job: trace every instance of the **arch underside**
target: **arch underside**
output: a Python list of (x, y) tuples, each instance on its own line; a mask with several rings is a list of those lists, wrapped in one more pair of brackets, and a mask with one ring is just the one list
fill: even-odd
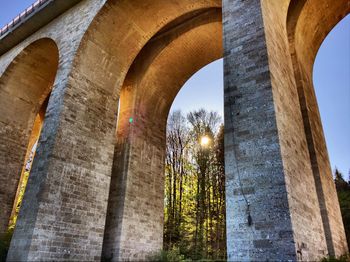
[[(116, 143), (114, 154), (109, 200), (103, 247), (103, 258), (116, 260), (129, 258), (142, 259), (150, 252), (160, 249), (162, 245), (163, 223), (163, 211), (165, 131), (168, 112), (175, 96), (187, 79), (198, 70), (207, 64), (222, 57), (221, 1), (187, 1), (155, 1), (145, 3), (141, 1), (121, 1), (116, 4), (109, 2), (101, 12), (99, 23), (108, 22), (106, 29), (93, 30), (93, 35), (88, 35), (83, 43), (90, 51), (90, 45), (102, 59), (102, 67), (92, 74), (84, 74), (89, 78), (93, 76), (98, 78), (88, 80), (110, 88), (110, 92), (119, 96), (120, 107)], [(110, 26), (111, 22), (120, 25), (111, 38)], [(131, 126), (128, 121), (131, 116), (135, 120)], [(85, 70), (84, 66), (79, 65), (79, 70)], [(91, 63), (85, 63), (88, 68)]]
[[(139, 97), (144, 93), (154, 92), (153, 101), (158, 103), (156, 111), (169, 109), (171, 102), (163, 101), (175, 96), (177, 86), (202, 66), (222, 56), (221, 35), (221, 20), (219, 16), (221, 2), (216, 0), (186, 1), (123, 1), (107, 1), (84, 37), (77, 52), (64, 94), (64, 103), (57, 123), (48, 123), (57, 119), (46, 120), (42, 136), (50, 138), (50, 131), (45, 126), (58, 126), (54, 140), (45, 142), (51, 146), (42, 146), (36, 156), (32, 176), (37, 181), (42, 180), (40, 188), (28, 189), (28, 196), (23, 202), (35, 201), (39, 204), (31, 215), (20, 217), (21, 227), (16, 228), (9, 255), (12, 260), (36, 260), (38, 247), (43, 250), (53, 249), (60, 250), (61, 243), (70, 241), (70, 255), (65, 253), (65, 258), (91, 260), (98, 259), (101, 255), (103, 233), (105, 226), (109, 181), (114, 152), (117, 104), (122, 87), (130, 68), (143, 48), (153, 41), (157, 50), (153, 52), (155, 57), (149, 59), (159, 62), (152, 62), (153, 73), (161, 73), (160, 63), (165, 63), (166, 55), (171, 61), (176, 55), (175, 51), (178, 47), (166, 48), (179, 41), (188, 42), (189, 37), (199, 37), (215, 50), (205, 53), (203, 43), (191, 42), (188, 47), (178, 50), (178, 55), (184, 59), (195, 56), (189, 52), (193, 50), (203, 57), (197, 63), (189, 63), (177, 73), (179, 83), (169, 81), (169, 93), (157, 101), (156, 94), (161, 89), (150, 88), (152, 82), (146, 83), (149, 87), (135, 93)], [(53, 221), (63, 229), (59, 231), (49, 231), (48, 240), (32, 237), (44, 231)], [(163, 79), (157, 79), (146, 69), (148, 81), (152, 81), (157, 85), (166, 85), (166, 74)], [(57, 259), (63, 255), (58, 252), (45, 252), (39, 257), (49, 259)], [(157, 153), (155, 166), (163, 166), (162, 159), (164, 154), (163, 149)], [(45, 160), (41, 162), (40, 157), (46, 157), (49, 151), (52, 159), (46, 162), (45, 169), (41, 168)], [(150, 105), (151, 101), (139, 103), (138, 107), (147, 104), (149, 113), (155, 112)], [(175, 31), (168, 44), (156, 38), (165, 39)], [(81, 203), (70, 215), (68, 211), (77, 203)], [(73, 227), (76, 234), (65, 237)], [(180, 66), (175, 59), (169, 66)], [(25, 227), (34, 223), (36, 227), (32, 230)], [(143, 258), (148, 249), (137, 255)], [(162, 222), (158, 219), (157, 229), (161, 228)], [(81, 217), (85, 217), (84, 223), (78, 223)], [(37, 194), (45, 187), (45, 194)], [(86, 177), (85, 179), (76, 179), (77, 176)], [(166, 119), (167, 112), (160, 116)], [(136, 255), (134, 250), (125, 250)], [(197, 27), (204, 28), (195, 33)], [(82, 207), (90, 206), (89, 211)], [(58, 184), (67, 186), (54, 187)], [(85, 247), (83, 254), (80, 247)], [(59, 105), (53, 101), (52, 106)], [(158, 239), (153, 242), (162, 243)], [(15, 253), (19, 249), (24, 251)]]
[(295, 77), (303, 119), (305, 132), (307, 140), (312, 170), (314, 176), (316, 188), (328, 252), (328, 254), (335, 256), (343, 253), (347, 250), (346, 239), (340, 212), (339, 205), (334, 205), (334, 203), (338, 203), (337, 196), (324, 135), (319, 111), (313, 83), (313, 66), (318, 51), (322, 43), (331, 30), (335, 27), (337, 23), (350, 13), (350, 2), (345, 0), (333, 2), (325, 1), (314, 1), (305, 1), (301, 10), (295, 14), (297, 21), (294, 27), (290, 28), (289, 34), (291, 51)]
[[(198, 70), (207, 64), (222, 57), (222, 34), (221, 9), (210, 9), (193, 16), (188, 16), (185, 21), (167, 31), (162, 32), (151, 40), (138, 55), (130, 69), (121, 92), (120, 101), (120, 114), (117, 132), (117, 140), (108, 209), (105, 236), (103, 256), (108, 259), (119, 260), (125, 260), (129, 258), (142, 259), (149, 253), (162, 248), (163, 236), (164, 168), (166, 123), (169, 110), (176, 95), (186, 81)], [(128, 123), (131, 116), (134, 120), (132, 124)], [(128, 161), (127, 168), (122, 162)]]
[(22, 51), (7, 68), (0, 78), (0, 110), (1, 114), (0, 123), (0, 143), (1, 147), (0, 154), (0, 219), (1, 223), (0, 228), (0, 233), (6, 232), (14, 203), (18, 184), (25, 165), (25, 161), (29, 156), (29, 152), (38, 137), (42, 120), (38, 119), (35, 124), (35, 120), (38, 114), (44, 115), (43, 105), (51, 90), (55, 76), (58, 64), (58, 50), (56, 44), (51, 39), (40, 39), (31, 44)]
[[(268, 46), (270, 50), (271, 72), (274, 76), (273, 83), (279, 121), (279, 132), (284, 139), (281, 143), (281, 148), (290, 185), (294, 188), (290, 192), (290, 208), (296, 210), (293, 215), (297, 218), (294, 221), (296, 247), (303, 253), (303, 259), (313, 259), (323, 254), (334, 255), (340, 255), (348, 251), (339, 207), (336, 193), (316, 97), (313, 85), (312, 74), (314, 62), (318, 51), (323, 41), (336, 24), (350, 12), (350, 2), (345, 0), (335, 1), (322, 0), (318, 1), (311, 0), (293, 1), (286, 0), (277, 2), (263, 1), (267, 31)], [(298, 202), (294, 200), (303, 194), (305, 198), (310, 198), (302, 192), (309, 190), (314, 186), (317, 205), (321, 215), (321, 220), (311, 213), (309, 217), (313, 217), (314, 222), (307, 225), (310, 229), (318, 223), (322, 224), (321, 234), (317, 238), (321, 240), (312, 247), (308, 242), (308, 237), (303, 234), (308, 229), (304, 229), (305, 201)], [(284, 30), (278, 32), (269, 25), (273, 22)], [(279, 14), (273, 10), (284, 10)], [(304, 187), (296, 185), (304, 182)], [(300, 177), (298, 170), (303, 170)], [(294, 130), (289, 130), (292, 125)], [(293, 96), (297, 99), (289, 99)], [(301, 136), (301, 132), (306, 135)], [(295, 139), (296, 135), (300, 139)], [(302, 159), (298, 155), (303, 155)], [(301, 161), (304, 157), (306, 161)], [(314, 249), (315, 253), (310, 252)], [(312, 232), (316, 231), (315, 227)]]
[[(27, 204), (36, 203), (36, 210), (24, 210), (10, 248), (10, 260), (58, 259), (79, 260), (98, 260), (102, 257), (113, 260), (144, 259), (147, 254), (162, 248), (165, 128), (168, 112), (177, 93), (190, 76), (207, 64), (223, 56), (225, 60), (225, 104), (228, 223), (228, 258), (234, 260), (275, 259), (297, 259), (300, 250), (304, 259), (315, 260), (327, 254), (333, 245), (335, 255), (342, 253), (346, 247), (339, 209), (335, 201), (336, 197), (311, 78), (313, 61), (321, 42), (335, 24), (350, 11), (346, 0), (308, 0), (303, 6), (291, 0), (234, 1), (224, 0), (223, 4), (217, 0), (151, 0), (109, 0), (101, 9), (82, 40), (67, 81), (63, 99), (54, 95), (52, 99), (63, 100), (58, 121), (58, 128), (48, 147), (44, 144), (38, 157), (38, 164), (32, 175), (40, 185), (40, 190), (28, 188), (29, 192), (24, 200)], [(0, 108), (6, 117), (0, 119), (1, 133), (11, 128), (11, 138), (8, 133), (0, 138), (11, 142), (11, 147), (25, 153), (15, 158), (16, 165), (10, 173), (22, 166), (32, 124), (54, 81), (58, 60), (45, 55), (53, 52), (47, 43), (36, 49), (29, 49), (0, 77)], [(254, 224), (250, 229), (245, 223), (246, 209), (235, 185), (237, 178), (233, 169), (234, 146), (239, 154), (237, 160), (252, 201), (251, 207)], [(332, 239), (330, 245), (321, 213), (325, 206)], [(10, 148), (1, 149), (0, 161), (7, 162)], [(318, 182), (315, 173), (315, 162), (322, 173)], [(43, 129), (44, 137), (50, 139), (51, 129)], [(117, 131), (117, 105), (119, 100), (120, 106)], [(29, 85), (33, 93), (20, 89)], [(11, 185), (15, 193), (18, 177)], [(61, 104), (52, 100), (52, 108)], [(131, 125), (128, 121), (130, 116), (135, 120)], [(12, 106), (22, 102), (24, 107)], [(1, 174), (10, 174), (5, 170), (0, 170)], [(26, 81), (19, 85), (17, 79)]]

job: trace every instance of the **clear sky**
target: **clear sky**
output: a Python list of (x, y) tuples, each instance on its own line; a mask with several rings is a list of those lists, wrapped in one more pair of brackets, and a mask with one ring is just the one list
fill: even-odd
[[(314, 83), (322, 120), (332, 167), (337, 166), (347, 179), (350, 166), (350, 15), (347, 15), (332, 31), (327, 37), (321, 47), (316, 59), (314, 69)], [(178, 95), (173, 104), (172, 110), (180, 109), (186, 112), (203, 107), (207, 109), (216, 111), (223, 115), (223, 65), (222, 60), (218, 60), (199, 71), (187, 82)], [(35, 1), (32, 0), (0, 0), (0, 28)]]
[(322, 44), (316, 58), (313, 75), (315, 89), (322, 120), (326, 140), (331, 162), (333, 169), (336, 165), (343, 174), (344, 178), (348, 178), (350, 167), (350, 14), (337, 24), (337, 25), (326, 38)]
[(0, 0), (0, 27), (2, 28), (5, 24), (9, 22), (16, 16), (23, 11), (33, 3), (36, 1), (34, 0)]
[[(332, 170), (336, 166), (342, 173), (347, 180), (350, 169), (350, 15), (348, 15), (332, 30), (323, 43), (317, 55), (314, 67), (314, 84), (322, 121), (331, 163)], [(223, 61), (220, 59), (203, 68), (191, 77), (178, 94), (172, 106), (172, 110), (180, 109), (185, 112), (203, 107), (209, 110), (213, 110), (219, 112), (223, 117)]]

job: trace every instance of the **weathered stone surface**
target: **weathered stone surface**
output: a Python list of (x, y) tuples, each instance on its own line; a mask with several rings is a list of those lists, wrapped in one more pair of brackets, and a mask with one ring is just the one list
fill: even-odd
[[(315, 0), (304, 1), (236, 0), (197, 0), (151, 1), (137, 0), (103, 1), (83, 0), (0, 57), (0, 183), (1, 233), (6, 229), (21, 173), (34, 119), (51, 90), (43, 128), (24, 200), (10, 250), (8, 260), (100, 260), (102, 256), (114, 260), (139, 260), (162, 247), (164, 168), (164, 138), (167, 115), (174, 97), (185, 81), (195, 72), (208, 63), (223, 56), (225, 61), (225, 138), (227, 186), (227, 238), (228, 256), (230, 260), (315, 260), (328, 253), (339, 255), (347, 250), (345, 236), (330, 167), (312, 82), (312, 66), (319, 46), (332, 27), (350, 11), (347, 1)], [(252, 226), (247, 225), (249, 212), (252, 218)], [(129, 116), (134, 117), (134, 124), (128, 124)], [(244, 196), (250, 202), (248, 213)], [(120, 108), (117, 131), (118, 101)], [(221, 21), (221, 7), (223, 14), (223, 25)]]
[[(227, 239), (228, 260), (233, 261), (281, 259), (282, 260), (296, 260), (296, 251), (293, 237), (288, 240), (280, 237), (280, 231), (292, 231), (292, 218), (289, 208), (285, 174), (282, 160), (277, 122), (274, 104), (263, 21), (260, 1), (224, 1), (224, 50), (225, 96), (225, 155), (226, 183)], [(247, 220), (250, 213), (253, 222), (250, 227)], [(247, 190), (247, 186), (253, 189)], [(269, 227), (263, 227), (266, 223)]]
[[(277, 115), (281, 149), (288, 186), (290, 210), (292, 210), (293, 224), (296, 246), (301, 252), (303, 259), (310, 260), (321, 257), (325, 254), (338, 255), (344, 253), (347, 248), (343, 226), (338, 205), (330, 204), (338, 202), (330, 166), (318, 110), (311, 79), (314, 60), (321, 43), (328, 33), (342, 17), (350, 11), (350, 7), (346, 1), (339, 1), (335, 4), (325, 1), (262, 1), (264, 20), (269, 56), (269, 60), (275, 104)], [(308, 81), (300, 72), (304, 67), (308, 68), (307, 74)], [(316, 218), (318, 212), (319, 208), (322, 219)], [(297, 61), (301, 57), (305, 57), (304, 61)], [(318, 229), (321, 223), (323, 230)], [(307, 248), (303, 248), (306, 244)]]
[[(19, 179), (25, 164), (25, 157), (30, 145), (33, 146), (32, 138), (39, 135), (35, 134), (34, 125), (34, 121), (51, 89), (55, 76), (58, 64), (58, 50), (53, 40), (43, 39), (35, 42), (23, 51), (8, 68), (2, 76), (0, 80), (0, 104), (2, 115), (0, 122), (0, 174), (0, 209), (2, 212), (0, 214), (0, 233), (4, 233), (7, 229), (10, 215), (13, 208), (16, 193)], [(51, 55), (48, 59), (46, 54), (50, 51)]]
[[(89, 151), (84, 148), (85, 142), (83, 134), (76, 131), (84, 129), (80, 127), (74, 129), (67, 125), (74, 119), (73, 123), (78, 123), (86, 127), (95, 126), (97, 121), (89, 125), (87, 116), (79, 121), (75, 113), (84, 111), (74, 109), (78, 104), (72, 92), (68, 93), (69, 86), (66, 81), (72, 69), (71, 65), (74, 58), (74, 53), (82, 36), (94, 15), (98, 10), (100, 4), (94, 1), (84, 1), (42, 29), (18, 46), (1, 57), (1, 68), (6, 68), (11, 58), (16, 56), (25, 47), (37, 39), (48, 38), (54, 39), (58, 47), (60, 60), (47, 111), (44, 126), (24, 200), (12, 242), (12, 247), (8, 256), (8, 260), (46, 260), (55, 259), (82, 260), (99, 259), (102, 245), (103, 231), (109, 182), (104, 182), (105, 178), (84, 178), (84, 174), (89, 174), (89, 170), (82, 163), (90, 160), (86, 156)], [(30, 79), (27, 71), (18, 76), (24, 79)], [(89, 143), (95, 150), (90, 150), (90, 154), (96, 155), (96, 148), (93, 143)], [(96, 166), (103, 166), (103, 157), (96, 162)], [(109, 175), (108, 165), (100, 169), (106, 169), (105, 174), (107, 180)], [(102, 142), (99, 146), (104, 151), (102, 155), (106, 153), (106, 148)], [(45, 56), (54, 56), (53, 51), (45, 53)], [(71, 154), (79, 151), (79, 146), (71, 147), (75, 144), (80, 145), (81, 153)], [(81, 161), (75, 168), (74, 164), (80, 157)], [(38, 62), (34, 60), (31, 66), (35, 68)], [(95, 198), (96, 193), (102, 189), (102, 193)], [(75, 137), (79, 138), (80, 142), (75, 142)], [(79, 220), (84, 222), (77, 227)], [(90, 100), (91, 106), (96, 106), (97, 103), (93, 104)], [(88, 195), (95, 196), (89, 200)], [(54, 70), (54, 66), (46, 66)], [(48, 251), (56, 248), (56, 252)], [(74, 92), (82, 91), (75, 88)], [(37, 83), (39, 81), (33, 81), (32, 85)], [(7, 70), (2, 77), (7, 75)], [(100, 205), (98, 199), (102, 200)], [(85, 108), (80, 104), (81, 108)], [(108, 156), (112, 159), (112, 155)]]
[[(179, 27), (168, 31), (163, 31), (161, 35), (156, 36), (154, 41), (148, 44), (134, 62), (125, 81), (120, 98), (120, 106), (115, 157), (104, 242), (103, 256), (114, 261), (125, 260), (129, 258), (143, 259), (149, 252), (162, 249), (164, 201), (164, 176), (165, 132), (167, 115), (174, 97), (188, 78), (200, 68), (222, 56), (221, 27), (221, 9), (214, 9), (187, 18), (186, 22)], [(128, 123), (131, 116), (134, 120), (132, 124)], [(211, 40), (215, 34), (216, 41)], [(197, 63), (191, 63), (195, 58)]]

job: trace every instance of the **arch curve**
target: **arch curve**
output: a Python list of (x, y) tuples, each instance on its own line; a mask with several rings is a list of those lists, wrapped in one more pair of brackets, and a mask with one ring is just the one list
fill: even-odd
[[(162, 36), (158, 34), (148, 42), (135, 59), (125, 79), (121, 94), (121, 111), (124, 111), (123, 101), (134, 101), (130, 94), (130, 89), (134, 89), (132, 93), (137, 96), (134, 106), (142, 109), (143, 113), (149, 116), (153, 116), (164, 124), (166, 121), (172, 103), (176, 95), (187, 80), (196, 72), (208, 64), (223, 57), (222, 29), (222, 16), (221, 9), (213, 8), (205, 11), (198, 16), (193, 17), (189, 23), (183, 22), (179, 28), (174, 28)], [(128, 89), (125, 93), (122, 91)]]
[[(221, 0), (204, 0), (196, 1), (186, 0), (164, 1), (159, 0), (146, 2), (141, 0), (129, 1), (125, 0), (119, 1), (113, 1), (109, 0), (104, 5), (91, 24), (84, 36), (82, 40), (75, 59), (73, 69), (78, 74), (84, 75), (89, 81), (105, 87), (107, 91), (118, 96), (130, 67), (135, 59), (142, 49), (157, 33), (162, 34), (162, 30), (167, 30), (181, 21), (211, 8), (221, 8)], [(102, 65), (96, 68), (96, 64)], [(85, 55), (89, 53), (88, 57)]]
[[(103, 248), (103, 257), (117, 261), (134, 257), (140, 260), (144, 259), (150, 252), (158, 250), (162, 247), (163, 231), (163, 210), (164, 166), (166, 123), (169, 110), (176, 95), (186, 81), (199, 69), (223, 56), (222, 35), (222, 17), (221, 8), (212, 7), (192, 12), (182, 15), (160, 30), (148, 41), (133, 60), (122, 87), (120, 97), (120, 106), (115, 153), (112, 176)], [(138, 186), (125, 186), (131, 181), (138, 181)], [(131, 127), (129, 123), (130, 116), (134, 119)], [(128, 201), (130, 195), (134, 196), (133, 201)], [(129, 155), (129, 159), (125, 160), (124, 155)], [(148, 232), (144, 237), (142, 232)], [(137, 229), (133, 229), (137, 223)], [(154, 229), (150, 233), (149, 228)], [(127, 233), (134, 231), (132, 235)], [(126, 160), (129, 165), (125, 166)], [(128, 239), (123, 241), (119, 239)]]
[(6, 231), (20, 178), (24, 170), (25, 160), (29, 157), (30, 151), (39, 136), (45, 112), (46, 102), (51, 91), (55, 78), (58, 67), (59, 59), (59, 52), (56, 44), (51, 38), (42, 38), (30, 44), (20, 52), (8, 66), (0, 78), (0, 109), (1, 113), (0, 124), (0, 140), (1, 148), (0, 152), (1, 156), (0, 171), (2, 175), (0, 179), (0, 209), (5, 211), (1, 213), (0, 221), (2, 221), (0, 231), (1, 233)]
[(287, 31), (296, 85), (298, 93), (310, 159), (315, 182), (316, 189), (328, 252), (332, 256), (340, 255), (347, 250), (346, 241), (340, 213), (339, 206), (332, 204), (333, 199), (337, 199), (336, 193), (325, 140), (313, 83), (313, 68), (317, 53), (322, 43), (330, 32), (336, 25), (340, 21), (350, 12), (350, 2), (346, 0), (333, 1), (327, 0), (306, 0), (294, 1), (292, 0), (288, 9), (287, 24)]
[(315, 0), (311, 0), (307, 1), (303, 0), (299, 1), (292, 0), (288, 9), (287, 26), (289, 38), (291, 42), (295, 47), (299, 59), (302, 65), (312, 74), (313, 65), (318, 51), (322, 43), (331, 30), (347, 15), (350, 13), (350, 5), (349, 1), (345, 0), (334, 1), (326, 0), (319, 1)]

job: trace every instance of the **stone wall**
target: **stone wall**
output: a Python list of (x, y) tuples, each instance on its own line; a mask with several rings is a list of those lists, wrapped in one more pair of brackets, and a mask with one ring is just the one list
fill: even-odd
[[(263, 1), (264, 19), (266, 30), (269, 56), (269, 60), (275, 104), (277, 115), (281, 150), (285, 172), (288, 192), (288, 201), (290, 206), (293, 228), (295, 247), (299, 255), (299, 259), (316, 260), (328, 254), (325, 238), (325, 234), (319, 208), (319, 201), (315, 185), (315, 181), (311, 166), (308, 147), (301, 110), (298, 91), (295, 82), (295, 78), (290, 54), (286, 24), (287, 16), (289, 5), (289, 1), (282, 1), (274, 3)], [(277, 8), (283, 12), (276, 12)]]
[[(279, 121), (275, 98), (273, 92), (273, 76), (270, 71), (265, 29), (262, 16), (260, 1), (224, 1), (224, 28), (225, 120), (225, 153), (226, 187), (227, 237), (228, 261), (294, 260), (298, 259), (295, 244), (292, 211), (288, 199), (289, 193), (287, 172), (281, 150), (281, 135), (278, 129)], [(249, 214), (252, 219), (252, 225), (247, 224)]]
[[(305, 3), (299, 14), (297, 23), (294, 29), (294, 38), (291, 39), (291, 43), (295, 50), (294, 70), (300, 75), (297, 81), (298, 88), (302, 90), (304, 99), (303, 114), (304, 112), (305, 132), (307, 135), (311, 163), (315, 179), (320, 208), (323, 221), (329, 254), (338, 256), (348, 251), (345, 234), (339, 207), (338, 201), (323, 131), (321, 120), (314, 89), (312, 76), (314, 62), (319, 48), (327, 35), (340, 20), (350, 13), (350, 6), (349, 1), (341, 0), (331, 3), (325, 0), (319, 1), (312, 0)], [(313, 14), (310, 20), (311, 13)]]
[[(69, 258), (78, 260), (87, 259), (99, 259), (101, 251), (109, 182), (108, 178), (110, 173), (104, 163), (110, 162), (105, 160), (105, 147), (102, 141), (95, 147), (92, 140), (85, 137), (88, 129), (96, 126), (101, 112), (95, 111), (101, 104), (94, 104), (89, 101), (94, 110), (89, 116), (92, 123), (87, 122), (87, 116), (81, 119), (84, 108), (81, 103), (86, 101), (77, 101), (81, 90), (75, 89), (76, 95), (68, 90), (71, 85), (67, 84), (68, 75), (71, 71), (75, 53), (79, 45), (80, 40), (91, 21), (103, 3), (94, 1), (82, 1), (82, 2), (47, 25), (1, 57), (1, 72), (10, 73), (5, 70), (12, 59), (28, 45), (37, 39), (50, 38), (54, 40), (59, 50), (59, 63), (49, 102), (44, 125), (33, 167), (8, 256), (8, 260), (27, 260)], [(104, 176), (89, 177), (90, 170), (99, 168), (104, 171)], [(99, 159), (94, 167), (88, 155), (89, 146), (91, 154)], [(28, 71), (20, 77), (27, 79), (30, 75)], [(97, 196), (101, 203), (94, 199), (97, 191), (102, 192)], [(103, 148), (103, 152), (99, 155), (96, 148)], [(48, 52), (44, 55), (52, 56), (53, 52)], [(85, 147), (87, 139), (91, 142)], [(81, 110), (76, 110), (78, 103)], [(87, 168), (83, 163), (89, 163)], [(84, 245), (88, 249), (81, 249)], [(92, 117), (95, 112), (96, 118)], [(86, 238), (90, 233), (91, 237)]]
[[(34, 116), (38, 113), (33, 109), (27, 126), (10, 125), (7, 120), (22, 116), (21, 111), (29, 111), (14, 99), (29, 94), (19, 88), (20, 84), (33, 87), (37, 80), (35, 76), (43, 72), (38, 65), (50, 70), (51, 80), (43, 81), (46, 88), (32, 103), (40, 105), (51, 91), (39, 145), (10, 250), (8, 260), (100, 260), (102, 251), (105, 258), (128, 260), (144, 259), (149, 252), (160, 250), (162, 245), (164, 145), (166, 118), (173, 99), (186, 80), (203, 66), (223, 56), (225, 67), (225, 149), (227, 195), (227, 236), (228, 258), (235, 261), (252, 260), (315, 260), (329, 253), (341, 254), (347, 247), (335, 191), (311, 80), (311, 71), (314, 58), (307, 51), (310, 47), (315, 55), (319, 45), (336, 21), (350, 11), (346, 1), (340, 0), (331, 9), (327, 7), (331, 0), (321, 0), (322, 12), (314, 8), (317, 1), (308, 1), (308, 5), (301, 5), (298, 16), (293, 16), (291, 1), (250, 0), (246, 1), (223, 0), (223, 25), (221, 21), (221, 0), (197, 0), (152, 1), (136, 0), (104, 1), (84, 0), (0, 57), (0, 101), (10, 97), (19, 110), (10, 114), (2, 102), (0, 131), (7, 136), (1, 136), (0, 166), (9, 161), (10, 171), (1, 169), (0, 204), (7, 211), (1, 213), (1, 231), (5, 230), (20, 174)], [(55, 69), (51, 51), (44, 48), (35, 48), (35, 41), (44, 38), (58, 47)], [(23, 67), (20, 57), (29, 56), (35, 70)], [(323, 21), (326, 29), (319, 34), (313, 35), (319, 21)], [(290, 32), (290, 27), (295, 27), (295, 43)], [(120, 106), (118, 129), (116, 133), (119, 100)], [(47, 51), (38, 56), (34, 55), (36, 50)], [(297, 83), (303, 77), (306, 87)], [(134, 124), (128, 124), (129, 116), (134, 118)], [(308, 27), (309, 17), (313, 17), (312, 26)], [(248, 215), (252, 217), (252, 224), (248, 225)], [(17, 88), (17, 96), (9, 93)], [(306, 66), (298, 71), (299, 64)], [(8, 88), (6, 97), (2, 92)]]
[[(200, 68), (222, 56), (221, 27), (221, 10), (215, 9), (192, 16), (192, 20), (187, 17), (186, 22), (168, 31), (164, 31), (146, 46), (135, 60), (128, 74), (121, 92), (120, 101), (120, 107), (114, 165), (104, 241), (103, 256), (114, 261), (125, 260), (132, 258), (137, 260), (146, 258), (149, 254), (162, 249), (164, 201), (164, 174), (165, 134), (167, 115), (173, 100), (185, 81)], [(132, 123), (128, 122), (130, 117), (134, 118)], [(216, 41), (211, 41), (214, 34)]]
[[(58, 51), (57, 47), (53, 41), (48, 39), (41, 39), (33, 43), (22, 52), (8, 68), (2, 76), (0, 80), (0, 103), (1, 111), (3, 116), (0, 121), (0, 143), (1, 147), (0, 168), (0, 208), (2, 211), (0, 214), (0, 233), (6, 232), (9, 221), (9, 218), (13, 208), (18, 184), (21, 174), (24, 170), (26, 156), (30, 139), (34, 134), (34, 125), (35, 119), (51, 89), (55, 76), (58, 64)], [(46, 55), (49, 51), (51, 55), (48, 59)], [(31, 74), (27, 73), (31, 70)], [(32, 67), (35, 63), (35, 68)]]

